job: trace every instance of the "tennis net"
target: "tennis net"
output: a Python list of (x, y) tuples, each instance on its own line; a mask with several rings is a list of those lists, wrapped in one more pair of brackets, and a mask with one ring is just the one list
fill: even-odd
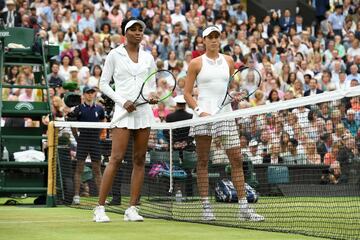
[[(271, 231), (288, 232), (337, 239), (353, 239), (360, 238), (360, 136), (358, 132), (360, 120), (360, 88), (356, 87), (345, 91), (341, 90), (239, 110), (214, 116), (169, 123), (157, 123), (152, 125), (146, 157), (144, 185), (139, 199), (140, 213), (146, 217), (150, 217)], [(108, 123), (64, 122), (55, 122), (58, 142), (55, 153), (57, 157), (57, 197), (59, 201), (74, 207), (92, 209), (97, 203), (98, 187), (102, 171), (108, 163), (111, 153), (111, 131)], [(133, 141), (130, 140), (127, 152), (108, 198), (107, 211), (122, 213), (128, 207), (132, 166)], [(241, 216), (242, 206), (238, 203), (237, 189), (244, 191), (251, 210), (264, 217), (265, 221), (252, 221)], [(75, 174), (79, 164), (78, 157), (85, 159), (85, 170), (80, 172), (80, 180), (77, 191)], [(76, 141), (72, 136), (71, 128), (81, 129), (82, 140)], [(210, 216), (203, 210), (209, 208), (211, 212)], [(78, 203), (73, 195), (80, 195)], [(243, 178), (246, 183), (246, 187), (241, 183)], [(203, 135), (212, 135), (211, 139)]]

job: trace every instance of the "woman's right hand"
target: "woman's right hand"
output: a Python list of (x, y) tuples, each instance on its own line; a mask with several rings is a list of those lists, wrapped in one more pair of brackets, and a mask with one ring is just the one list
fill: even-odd
[(211, 116), (211, 114), (204, 112), (203, 112), (198, 116), (202, 117)]
[(128, 100), (128, 101), (125, 102), (123, 106), (127, 111), (128, 112), (130, 113), (136, 110), (136, 107), (133, 102), (132, 102)]

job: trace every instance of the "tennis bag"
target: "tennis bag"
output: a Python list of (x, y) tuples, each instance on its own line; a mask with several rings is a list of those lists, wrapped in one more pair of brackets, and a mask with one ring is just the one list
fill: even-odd
[[(236, 190), (233, 184), (230, 180), (226, 179), (222, 179), (224, 180), (220, 180), (216, 183), (215, 192), (215, 198), (217, 202), (238, 202), (238, 198)], [(248, 202), (251, 203), (256, 203), (258, 200), (258, 195), (256, 191), (251, 186), (246, 183), (245, 182), (246, 197)]]
[[(170, 177), (170, 164), (162, 161), (158, 161), (160, 162), (158, 163), (153, 164), (148, 174), (151, 177), (155, 177), (157, 176), (162, 177)], [(172, 174), (173, 178), (180, 179), (186, 179), (187, 175), (187, 174), (184, 170), (179, 167), (175, 165), (173, 165), (173, 169)]]

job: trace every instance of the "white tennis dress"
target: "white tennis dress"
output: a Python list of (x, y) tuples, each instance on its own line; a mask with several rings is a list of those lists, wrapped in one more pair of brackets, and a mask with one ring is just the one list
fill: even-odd
[[(137, 97), (140, 91), (142, 83), (152, 72), (156, 70), (156, 66), (153, 57), (148, 53), (141, 49), (139, 51), (138, 63), (134, 63), (130, 58), (123, 44), (115, 49), (111, 50), (106, 59), (102, 75), (99, 82), (99, 86), (100, 90), (115, 102), (115, 109), (113, 119), (117, 119), (119, 115), (120, 115), (127, 111), (123, 107), (123, 105), (127, 100), (134, 101)], [(113, 127), (135, 129), (148, 128), (154, 120), (153, 114), (149, 104), (145, 104), (137, 107), (136, 111), (126, 114), (126, 116), (113, 123)], [(155, 84), (146, 89), (146, 92), (156, 92), (156, 86)], [(112, 78), (114, 79), (115, 87), (115, 91), (111, 88), (109, 84)]]
[[(201, 55), (202, 65), (201, 69), (197, 76), (196, 82), (198, 90), (198, 95), (197, 104), (203, 111), (213, 115), (217, 112), (225, 96), (230, 75), (230, 71), (229, 66), (223, 54), (219, 54), (219, 58), (213, 60), (207, 57), (206, 54)], [(197, 135), (203, 135), (215, 137), (221, 137), (222, 143), (225, 149), (228, 149), (239, 145), (239, 137), (235, 120), (230, 121), (223, 121), (200, 125), (190, 128), (190, 135), (194, 136)], [(231, 104), (228, 104), (222, 108), (219, 114), (226, 112), (232, 111)], [(194, 118), (199, 117), (194, 114)]]

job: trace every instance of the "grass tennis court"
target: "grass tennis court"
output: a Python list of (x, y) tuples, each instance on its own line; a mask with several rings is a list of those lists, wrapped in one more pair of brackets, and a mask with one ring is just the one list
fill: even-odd
[[(122, 239), (207, 239), (296, 239), (320, 239), (288, 233), (276, 233), (270, 231), (278, 231), (282, 232), (293, 231), (310, 235), (314, 234), (319, 236), (330, 237), (332, 231), (336, 231), (340, 224), (344, 230), (343, 236), (357, 236), (360, 224), (359, 220), (360, 210), (359, 199), (355, 197), (339, 198), (332, 197), (324, 198), (308, 198), (264, 197), (256, 206), (257, 211), (266, 216), (266, 221), (259, 223), (241, 222), (243, 228), (239, 228), (239, 222), (235, 220), (236, 204), (213, 203), (217, 220), (211, 223), (217, 225), (236, 226), (238, 227), (223, 227), (198, 223), (201, 209), (198, 205), (198, 201), (183, 202), (179, 203), (167, 201), (155, 205), (145, 197), (142, 199), (141, 212), (146, 216), (164, 217), (167, 213), (169, 217), (181, 221), (171, 221), (148, 218), (142, 223), (130, 223), (124, 222), (122, 213), (126, 207), (126, 197), (122, 205), (107, 207), (112, 222), (108, 224), (96, 224), (92, 222), (92, 208), (95, 203), (95, 198), (89, 198), (79, 207), (88, 209), (86, 210), (60, 206), (55, 208), (35, 207), (24, 203), (31, 203), (31, 199), (19, 200), (23, 205), (11, 206), (0, 206), (0, 229), (1, 235), (12, 236), (12, 239), (44, 239), (44, 235), (49, 239), (118, 239), (120, 235)], [(252, 228), (265, 229), (270, 232), (251, 230)], [(329, 222), (331, 218), (335, 221)], [(0, 200), (1, 204), (5, 200)]]
[(53, 239), (51, 240), (63, 239), (80, 240), (99, 239), (146, 240), (154, 239), (158, 240), (167, 239), (175, 240), (194, 239), (204, 239), (208, 240), (217, 239), (231, 240), (248, 239), (319, 239), (300, 235), (249, 230), (245, 229), (222, 227), (200, 224), (152, 219), (147, 218), (145, 222), (141, 223), (127, 223), (122, 220), (122, 215), (111, 213), (108, 213), (113, 222), (106, 224), (96, 224), (91, 221), (92, 211), (69, 208), (67, 207), (45, 208), (32, 207), (31, 205), (25, 205), (21, 206), (0, 206), (0, 230), (1, 236), (6, 236), (14, 240), (18, 240)]

